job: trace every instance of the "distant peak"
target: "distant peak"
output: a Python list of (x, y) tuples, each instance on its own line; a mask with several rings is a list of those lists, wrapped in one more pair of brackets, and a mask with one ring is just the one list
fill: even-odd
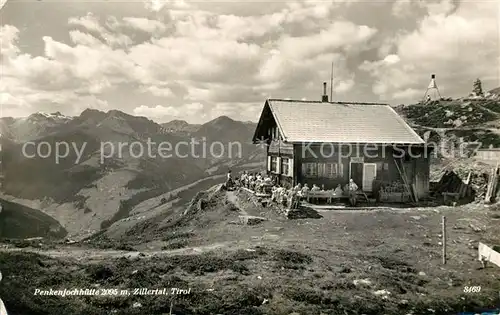
[(105, 113), (101, 111), (96, 109), (88, 108), (84, 110), (81, 114), (82, 116), (91, 114), (95, 114), (100, 113), (98, 114), (103, 114)]
[(28, 117), (29, 120), (44, 119), (70, 119), (71, 117), (66, 116), (62, 114), (58, 111), (59, 112), (50, 113), (50, 114), (43, 112), (38, 112), (34, 113), (29, 116)]
[(224, 116), (220, 116), (212, 120), (211, 123), (217, 123), (230, 122), (234, 122), (235, 120), (227, 116), (223, 115)]
[(127, 114), (126, 113), (119, 110), (113, 109), (114, 110), (109, 110), (107, 113), (108, 115), (113, 116), (131, 116)]
[(175, 120), (172, 120), (164, 124), (173, 124), (184, 125), (188, 125), (189, 123), (187, 121), (178, 119), (173, 119)]

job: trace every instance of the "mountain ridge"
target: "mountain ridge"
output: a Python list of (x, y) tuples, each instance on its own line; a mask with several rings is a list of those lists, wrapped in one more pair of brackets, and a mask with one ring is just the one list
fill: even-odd
[(223, 129), (225, 124), (230, 124), (239, 123), (252, 126), (257, 125), (252, 122), (235, 120), (225, 115), (220, 116), (213, 119), (202, 124), (191, 124), (184, 120), (175, 119), (165, 123), (159, 123), (144, 116), (135, 116), (116, 109), (107, 110), (107, 112), (91, 108), (87, 108), (76, 116), (67, 116), (63, 115), (59, 112), (49, 114), (41, 112), (37, 112), (25, 117), (0, 117), (0, 132), (3, 136), (15, 141), (20, 142), (36, 139), (56, 132), (60, 132), (60, 128), (73, 127), (80, 125), (93, 125), (102, 122), (106, 119), (112, 120), (114, 119), (118, 120), (133, 121), (133, 125), (147, 124), (150, 129), (136, 130), (139, 133), (146, 133), (150, 132), (159, 133), (177, 133), (190, 134), (196, 132), (203, 126), (212, 126), (216, 127), (222, 125), (217, 129)]
[[(26, 124), (26, 128), (10, 129), (15, 132), (22, 129), (22, 136), (2, 137), (6, 149), (2, 151), (4, 175), (3, 185), (0, 191), (2, 195), (12, 201), (42, 210), (62, 224), (70, 235), (92, 234), (128, 216), (134, 205), (205, 177), (224, 173), (227, 168), (263, 160), (263, 156), (250, 142), (254, 126), (227, 118), (215, 119), (199, 126), (182, 123), (179, 124), (190, 129), (169, 131), (163, 126), (145, 117), (130, 115), (118, 110), (102, 111), (87, 108), (78, 116), (56, 123), (51, 115), (35, 114), (37, 124), (30, 123), (26, 118), (19, 120), (6, 118), (1, 120), (6, 125), (17, 122), (19, 126)], [(176, 148), (178, 144), (189, 143), (195, 138), (206, 138), (208, 145), (216, 141), (241, 142), (242, 154), (234, 157), (205, 155), (189, 152), (186, 145), (179, 146), (182, 152), (170, 151), (174, 155), (166, 157), (160, 155), (158, 145), (165, 142)], [(45, 143), (54, 148), (60, 143), (67, 143), (70, 148), (82, 149), (80, 153), (73, 149), (56, 163), (53, 154), (47, 158), (23, 156), (21, 149), (25, 141), (31, 141), (29, 154), (33, 154), (40, 143)], [(139, 146), (143, 148), (143, 155), (138, 150)], [(148, 142), (154, 143), (149, 149)], [(38, 128), (27, 128), (34, 125)]]

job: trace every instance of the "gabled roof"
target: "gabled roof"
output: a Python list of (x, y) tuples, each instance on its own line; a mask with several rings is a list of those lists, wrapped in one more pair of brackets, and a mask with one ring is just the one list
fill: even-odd
[[(425, 144), (424, 140), (398, 115), (392, 107), (386, 104), (366, 103), (323, 102), (268, 99), (265, 104), (261, 117), (261, 121), (268, 106), (285, 142), (306, 142), (357, 143), (400, 144)], [(257, 128), (261, 126), (260, 121)]]

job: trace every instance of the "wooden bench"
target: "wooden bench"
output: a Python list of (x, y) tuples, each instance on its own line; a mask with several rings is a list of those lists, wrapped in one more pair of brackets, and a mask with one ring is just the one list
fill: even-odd
[(311, 198), (313, 200), (317, 200), (322, 199), (327, 201), (327, 203), (332, 203), (332, 200), (337, 199), (348, 199), (348, 195), (336, 195), (331, 191), (308, 191), (306, 197), (305, 195), (306, 202), (310, 202)]

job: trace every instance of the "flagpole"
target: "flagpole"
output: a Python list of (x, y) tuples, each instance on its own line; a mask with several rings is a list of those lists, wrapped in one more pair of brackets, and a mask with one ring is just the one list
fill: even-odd
[(333, 70), (334, 64), (332, 60), (331, 69), (331, 73), (330, 88), (331, 92), (330, 90), (330, 102), (334, 101), (333, 100)]

